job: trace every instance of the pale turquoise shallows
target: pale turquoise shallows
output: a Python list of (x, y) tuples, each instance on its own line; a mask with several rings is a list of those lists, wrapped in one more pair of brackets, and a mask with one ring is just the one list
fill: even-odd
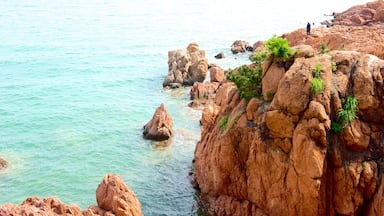
[[(320, 22), (324, 13), (346, 9), (359, 1), (342, 1), (338, 3), (323, 1), (306, 6), (306, 1), (280, 5), (281, 1), (175, 0), (17, 0), (1, 0), (0, 5), (0, 155), (10, 162), (10, 168), (0, 172), (0, 203), (12, 202), (19, 203), (28, 196), (57, 196), (66, 203), (76, 203), (83, 209), (95, 203), (95, 189), (106, 173), (116, 173), (122, 176), (127, 184), (136, 192), (145, 215), (196, 215), (196, 210), (193, 190), (186, 177), (192, 165), (194, 149), (200, 137), (200, 112), (186, 107), (189, 101), (188, 90), (162, 91), (162, 83), (167, 72), (167, 51), (185, 47), (191, 42), (197, 42), (206, 52), (210, 62), (220, 64), (223, 68), (234, 67), (247, 62), (247, 54), (238, 56), (231, 55), (229, 48), (234, 39), (242, 39), (253, 42), (302, 27), (309, 21)], [(163, 102), (174, 119), (175, 136), (170, 147), (154, 148), (152, 142), (142, 139), (142, 126), (149, 121), (156, 108)], [(223, 60), (216, 60), (212, 57), (223, 50), (228, 57)]]

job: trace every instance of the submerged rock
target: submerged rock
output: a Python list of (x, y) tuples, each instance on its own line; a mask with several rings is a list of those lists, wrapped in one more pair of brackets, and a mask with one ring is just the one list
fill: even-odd
[(143, 134), (146, 139), (149, 139), (159, 141), (167, 140), (173, 136), (173, 122), (172, 118), (168, 112), (167, 111), (164, 104), (161, 104), (156, 110), (151, 120), (145, 125), (143, 129), (144, 129)]
[(7, 167), (8, 166), (8, 162), (2, 158), (0, 156), (0, 170), (1, 170)]

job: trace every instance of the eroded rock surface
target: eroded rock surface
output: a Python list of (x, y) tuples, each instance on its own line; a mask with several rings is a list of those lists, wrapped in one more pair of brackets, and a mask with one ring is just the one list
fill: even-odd
[(199, 45), (195, 43), (190, 43), (186, 49), (181, 49), (168, 52), (168, 74), (163, 83), (163, 87), (171, 87), (183, 85), (190, 86), (194, 84), (194, 82), (203, 82), (206, 76), (208, 69), (208, 61), (205, 55), (205, 51), (200, 49), (199, 50)]
[(135, 195), (124, 182), (120, 176), (113, 174), (109, 174), (104, 177), (96, 192), (96, 198), (99, 206), (91, 206), (82, 212), (79, 207), (73, 204), (65, 204), (55, 197), (50, 197), (42, 199), (38, 197), (27, 197), (20, 205), (10, 204), (6, 204), (0, 205), (0, 215), (5, 216), (19, 215), (38, 216), (95, 216), (142, 216), (141, 205)]
[[(270, 102), (259, 99), (253, 99), (247, 103), (240, 98), (235, 85), (229, 82), (225, 83), (218, 89), (214, 102), (204, 109), (202, 118), (203, 126), (201, 140), (196, 147), (194, 165), (195, 174), (208, 215), (363, 215), (367, 214), (378, 215), (382, 212), (382, 171), (384, 151), (384, 124), (383, 93), (384, 61), (374, 56), (353, 51), (332, 51), (328, 54), (316, 55), (303, 55), (297, 58), (291, 67), (285, 72), (283, 67), (278, 79), (272, 83), (277, 87), (264, 86), (274, 93)], [(337, 133), (332, 130), (332, 123), (338, 122), (338, 113), (342, 107), (342, 101), (348, 96), (353, 96), (359, 101), (357, 118)], [(320, 76), (326, 86), (320, 94), (312, 93), (311, 84), (314, 68), (321, 63)], [(264, 78), (268, 78), (267, 74), (272, 71), (278, 71), (280, 67), (271, 61), (269, 67), (264, 67)], [(222, 125), (222, 118), (227, 118), (226, 124)]]
[(145, 125), (144, 126), (143, 130), (144, 128), (143, 134), (145, 138), (153, 140), (160, 141), (166, 140), (172, 137), (173, 135), (173, 120), (169, 113), (167, 111), (164, 104), (161, 104), (156, 110), (151, 120)]
[(287, 38), (292, 46), (303, 44), (309, 45), (320, 51), (321, 43), (331, 50), (352, 50), (367, 54), (372, 54), (384, 60), (384, 1), (380, 0), (361, 5), (356, 6), (344, 12), (335, 14), (333, 25), (329, 28), (323, 27), (319, 27), (311, 29), (311, 36), (307, 36), (304, 28), (283, 35), (283, 37)]

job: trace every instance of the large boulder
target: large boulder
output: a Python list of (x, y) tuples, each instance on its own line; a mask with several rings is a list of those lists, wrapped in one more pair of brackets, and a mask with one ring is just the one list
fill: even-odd
[(210, 74), (210, 81), (213, 82), (222, 82), (226, 80), (226, 78), (224, 70), (219, 66), (213, 66), (215, 67), (211, 67), (209, 68)]
[(99, 185), (96, 191), (96, 198), (98, 205), (98, 207), (106, 211), (112, 211), (115, 215), (120, 216), (125, 216), (129, 215), (136, 216), (140, 216), (144, 214), (141, 211), (141, 205), (136, 196), (124, 182), (120, 176), (113, 174), (107, 174), (103, 179), (103, 180)]
[(205, 51), (199, 49), (199, 45), (195, 43), (190, 43), (186, 49), (173, 50), (168, 52), (168, 74), (163, 83), (163, 87), (170, 87), (175, 86), (175, 84), (190, 86), (195, 82), (201, 82), (205, 80), (206, 74), (208, 70), (208, 61), (205, 55)]
[(143, 128), (144, 129), (143, 134), (145, 138), (153, 140), (160, 141), (166, 140), (172, 137), (173, 133), (173, 122), (172, 118), (168, 112), (167, 111), (164, 104), (161, 104), (156, 110), (152, 118)]

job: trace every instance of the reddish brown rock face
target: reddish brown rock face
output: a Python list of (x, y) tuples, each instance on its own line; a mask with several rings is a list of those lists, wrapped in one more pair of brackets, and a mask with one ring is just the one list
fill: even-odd
[(173, 122), (172, 118), (165, 108), (164, 104), (161, 104), (156, 110), (152, 118), (144, 127), (144, 129), (143, 134), (145, 138), (153, 140), (160, 141), (166, 140), (172, 137), (173, 133)]
[(136, 196), (123, 181), (120, 176), (113, 174), (107, 174), (98, 187), (96, 193), (96, 198), (99, 206), (91, 206), (82, 212), (78, 206), (70, 204), (70, 205), (62, 203), (58, 198), (52, 197), (43, 199), (36, 197), (30, 197), (24, 200), (20, 205), (8, 204), (0, 205), (0, 215), (3, 216), (19, 215), (38, 216), (115, 216), (113, 215), (121, 216), (142, 216), (141, 205)]
[[(368, 55), (352, 51), (333, 51), (322, 55), (303, 55), (295, 60), (294, 64), (281, 76), (274, 96), (271, 102), (253, 99), (247, 103), (239, 98), (236, 88), (232, 83), (224, 83), (218, 90), (214, 101), (214, 105), (210, 104), (203, 113), (204, 122), (201, 140), (196, 147), (194, 164), (195, 174), (208, 215), (359, 215), (363, 214), (380, 215), (382, 211), (383, 199), (381, 174), (382, 158), (384, 154), (384, 128), (383, 89), (384, 61)], [(342, 107), (342, 99), (352, 95), (359, 101), (357, 117), (339, 133), (332, 131), (331, 124), (338, 121), (338, 113)], [(318, 94), (311, 92), (311, 81), (316, 64), (322, 64), (320, 75), (325, 85), (324, 90)], [(219, 122), (225, 117), (229, 118), (224, 128)], [(272, 68), (273, 64), (268, 67), (264, 67), (264, 71)], [(332, 61), (336, 66), (336, 70), (332, 66)]]
[(107, 211), (111, 211), (118, 216), (133, 215), (143, 215), (141, 211), (141, 206), (136, 196), (128, 187), (123, 181), (121, 177), (116, 175), (109, 174), (105, 176), (103, 180), (99, 185), (96, 191), (96, 199), (99, 207)]
[(310, 36), (308, 37), (304, 28), (282, 35), (290, 41), (291, 46), (302, 45), (302, 44), (309, 45), (320, 51), (320, 47), (322, 43), (330, 50), (352, 50), (367, 54), (372, 54), (384, 60), (384, 37), (382, 36), (384, 33), (384, 1), (380, 0), (362, 5), (356, 6), (344, 12), (335, 14), (332, 26), (328, 28), (324, 27), (313, 28)]

